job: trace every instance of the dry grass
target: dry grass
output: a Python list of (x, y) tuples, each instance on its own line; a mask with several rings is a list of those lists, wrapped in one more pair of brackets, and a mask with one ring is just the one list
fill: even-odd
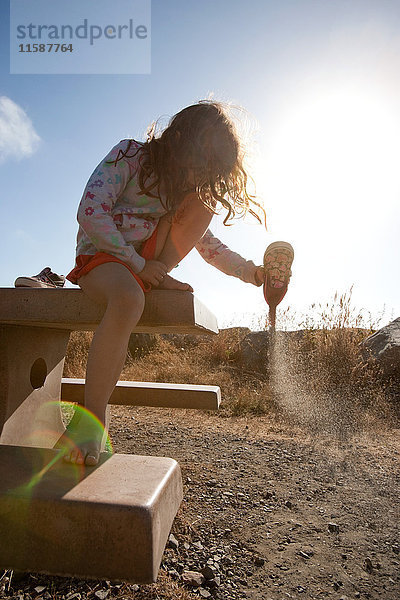
[(141, 585), (138, 591), (132, 592), (132, 586), (126, 585), (121, 587), (120, 594), (114, 598), (120, 599), (141, 600), (193, 600), (193, 595), (170, 577), (165, 571), (160, 570), (156, 584)]
[(176, 347), (173, 343), (162, 338), (158, 339), (157, 344), (150, 354), (138, 360), (132, 360), (128, 358), (122, 377), (124, 379), (164, 382), (216, 385), (221, 388), (224, 400), (222, 411), (223, 415), (238, 415), (246, 412), (252, 414), (267, 414), (274, 402), (269, 387), (268, 381), (256, 374), (250, 373), (244, 373), (236, 363), (235, 358), (240, 339), (235, 331), (233, 332), (223, 332), (218, 336), (201, 340), (198, 345), (188, 349)]
[(308, 309), (306, 313), (298, 313), (293, 307), (289, 306), (278, 315), (278, 320), (279, 328), (283, 330), (298, 329), (314, 330), (321, 329), (326, 330), (351, 328), (356, 329), (362, 329), (368, 331), (376, 330), (383, 325), (384, 320), (389, 321), (394, 317), (387, 318), (384, 307), (380, 313), (374, 315), (366, 309), (356, 308), (352, 302), (352, 297), (353, 285), (348, 290), (340, 294), (337, 291), (331, 299), (325, 302), (313, 303)]
[[(188, 348), (177, 347), (170, 341), (157, 336), (156, 343), (150, 353), (134, 360), (129, 353), (120, 379), (129, 380), (216, 385), (221, 388), (224, 400), (220, 415), (241, 415), (245, 413), (257, 415), (266, 414), (273, 408), (274, 400), (267, 378), (251, 372), (244, 372), (237, 363), (237, 355), (240, 336), (238, 332), (227, 330), (217, 336), (202, 338), (196, 346)], [(69, 343), (64, 373), (64, 377), (84, 377), (86, 361), (92, 335), (85, 332), (73, 332)]]
[(78, 331), (73, 331), (70, 336), (70, 339), (68, 344), (63, 375), (64, 377), (85, 378), (86, 366), (87, 358), (89, 349), (93, 335), (93, 332)]
[(372, 361), (366, 363), (362, 360), (360, 343), (378, 328), (383, 314), (373, 323), (370, 313), (355, 310), (351, 305), (351, 289), (346, 294), (335, 295), (331, 303), (312, 305), (312, 312), (300, 322), (301, 334), (286, 335), (278, 334), (271, 362), (272, 387), (277, 393), (278, 401), (287, 419), (302, 425), (315, 432), (329, 433), (343, 439), (363, 430), (379, 429), (398, 423), (399, 414), (391, 394), (391, 382), (384, 375), (377, 364)]
[[(96, 598), (96, 592), (100, 590), (108, 592), (113, 600), (190, 600), (194, 597), (183, 587), (164, 571), (160, 570), (156, 584), (138, 585), (126, 583), (113, 583), (109, 581), (81, 580), (53, 577), (46, 578), (46, 575), (29, 574), (29, 580), (25, 577), (23, 581), (17, 582), (22, 573), (5, 570), (0, 578), (0, 597), (10, 600), (17, 599), (31, 600), (33, 594), (39, 598), (43, 598), (34, 591), (34, 585), (45, 585), (47, 593), (51, 596), (51, 600), (64, 600), (69, 597), (79, 600), (83, 598)], [(14, 594), (10, 591), (10, 587), (18, 591)], [(30, 591), (32, 595), (26, 592), (28, 586)]]

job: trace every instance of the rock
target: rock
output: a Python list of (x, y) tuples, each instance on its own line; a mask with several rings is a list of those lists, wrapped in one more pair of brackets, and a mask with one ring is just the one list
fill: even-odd
[(285, 506), (290, 509), (294, 508), (293, 507), (293, 503), (289, 500), (288, 499), (285, 503)]
[(205, 578), (202, 573), (194, 571), (184, 571), (182, 574), (182, 581), (187, 585), (189, 585), (195, 587), (199, 587), (205, 582)]
[(157, 344), (158, 338), (156, 335), (144, 333), (131, 333), (128, 344), (128, 349), (131, 355), (134, 359), (142, 357), (148, 354), (154, 349)]
[(328, 524), (328, 528), (329, 532), (334, 533), (339, 533), (339, 525), (335, 523), (331, 522), (329, 523)]
[(367, 557), (364, 562), (364, 564), (363, 566), (366, 572), (370, 574), (373, 572), (373, 567), (371, 559)]
[[(180, 350), (184, 350), (193, 348), (198, 346), (200, 342), (204, 336), (198, 336), (191, 334), (184, 334), (186, 335), (178, 334), (160, 334), (159, 337), (169, 342), (176, 348)], [(204, 338), (208, 340), (207, 336)]]
[(237, 326), (239, 327), (233, 327), (220, 329), (220, 333), (219, 334), (231, 339), (233, 338), (237, 339), (241, 339), (245, 337), (247, 334), (251, 332), (251, 329), (247, 327), (243, 327)]
[(364, 340), (360, 344), (362, 356), (365, 361), (372, 357), (379, 365), (385, 375), (390, 376), (396, 375), (400, 376), (400, 317), (399, 317)]
[(221, 582), (221, 578), (218, 576), (214, 577), (216, 578), (210, 579), (205, 581), (205, 585), (210, 588), (217, 588), (219, 587)]
[(213, 555), (213, 559), (215, 563), (216, 563), (220, 562), (222, 557), (219, 555)]
[(203, 546), (201, 542), (199, 541), (197, 541), (193, 543), (193, 546), (199, 550), (202, 550), (203, 548)]
[(203, 598), (209, 598), (211, 597), (211, 593), (207, 590), (203, 588), (200, 587), (199, 590), (199, 595)]
[(173, 534), (170, 534), (168, 540), (168, 547), (172, 548), (175, 550), (177, 550), (179, 546), (179, 542), (178, 541)]
[(239, 343), (238, 348), (234, 355), (235, 360), (243, 369), (265, 373), (268, 362), (268, 352), (270, 335), (268, 331), (250, 331)]
[(46, 589), (46, 586), (43, 586), (39, 585), (34, 588), (34, 589), (39, 595), (42, 592)]
[(217, 570), (208, 565), (204, 565), (206, 566), (201, 569), (201, 572), (204, 576), (206, 580), (209, 580), (214, 579), (217, 574)]
[(29, 575), (29, 574), (23, 571), (15, 570), (15, 568), (12, 572), (12, 581), (13, 583), (20, 582), (27, 578)]
[(265, 563), (265, 559), (261, 557), (256, 557), (254, 561), (255, 565), (259, 567), (263, 566)]
[(95, 592), (95, 596), (101, 600), (105, 600), (109, 594), (109, 591), (111, 590), (98, 590)]

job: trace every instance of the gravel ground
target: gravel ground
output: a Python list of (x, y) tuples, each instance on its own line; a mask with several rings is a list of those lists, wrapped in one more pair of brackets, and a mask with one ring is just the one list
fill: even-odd
[(400, 446), (399, 430), (389, 430), (355, 436), (346, 441), (338, 441), (333, 437), (309, 436), (303, 431), (274, 423), (266, 418), (222, 418), (216, 415), (186, 411), (121, 407), (114, 406), (110, 434), (117, 452), (175, 457), (181, 466), (184, 485), (184, 500), (174, 524), (161, 567), (160, 583), (148, 586), (118, 585), (111, 582), (87, 582), (32, 574), (10, 580), (10, 573), (5, 573), (0, 583), (0, 597), (16, 598), (20, 600), (62, 598), (73, 600), (116, 598), (158, 599), (203, 598), (270, 600), (292, 598), (349, 600), (356, 598), (395, 600), (400, 598), (399, 472), (398, 465)]

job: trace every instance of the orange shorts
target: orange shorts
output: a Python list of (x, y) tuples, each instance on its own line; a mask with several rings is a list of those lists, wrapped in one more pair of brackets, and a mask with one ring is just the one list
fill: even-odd
[[(76, 258), (76, 265), (66, 277), (73, 284), (78, 285), (78, 280), (81, 276), (85, 275), (98, 265), (110, 262), (116, 262), (125, 266), (131, 273), (140, 285), (144, 292), (148, 292), (152, 289), (151, 284), (143, 282), (141, 278), (137, 275), (127, 263), (112, 255), (104, 252), (98, 252), (93, 255), (78, 255)], [(157, 227), (153, 232), (150, 238), (145, 241), (139, 254), (146, 260), (152, 260), (155, 254), (157, 237)]]

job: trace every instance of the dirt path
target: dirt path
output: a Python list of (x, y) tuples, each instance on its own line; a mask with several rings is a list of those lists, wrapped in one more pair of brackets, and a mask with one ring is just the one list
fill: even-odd
[(200, 570), (208, 561), (221, 583), (214, 593), (217, 598), (249, 598), (256, 600), (275, 598), (381, 598), (395, 600), (400, 598), (399, 516), (400, 480), (398, 466), (400, 443), (399, 431), (355, 438), (345, 443), (326, 438), (309, 439), (299, 431), (290, 436), (285, 428), (271, 425), (267, 418), (225, 419), (199, 413), (118, 407), (113, 407), (112, 437), (117, 440), (114, 448), (119, 452), (145, 453), (173, 457), (181, 464), (185, 487), (185, 499), (173, 531), (179, 543), (178, 549), (167, 549), (162, 566), (175, 578), (185, 570)]
[[(186, 600), (191, 598), (273, 600), (290, 598), (351, 600), (356, 599), (400, 600), (399, 470), (400, 432), (395, 430), (360, 436), (346, 442), (338, 442), (333, 438), (307, 437), (304, 432), (273, 423), (267, 418), (226, 418), (198, 412), (113, 406), (110, 432), (116, 452), (174, 457), (181, 465), (184, 484), (184, 501), (173, 526), (173, 533), (179, 546), (166, 548), (158, 583), (150, 586), (118, 585), (107, 581), (90, 582), (31, 574), (9, 586), (5, 576), (0, 582), (0, 596), (22, 600), (106, 600)], [(182, 585), (183, 571), (199, 571), (207, 565), (209, 579), (198, 588)]]

